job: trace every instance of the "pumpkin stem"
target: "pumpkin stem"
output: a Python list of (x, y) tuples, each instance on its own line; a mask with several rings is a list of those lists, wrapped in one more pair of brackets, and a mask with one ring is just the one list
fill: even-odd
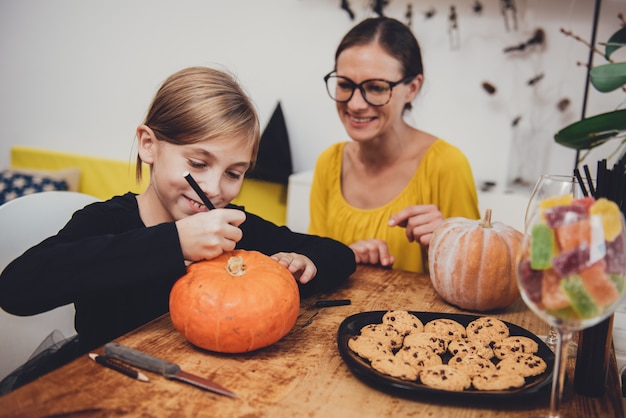
[(480, 224), (483, 228), (491, 228), (492, 226), (491, 222), (492, 210), (490, 209), (486, 209), (484, 218), (483, 219)]
[(246, 267), (243, 261), (243, 258), (239, 256), (230, 257), (226, 266), (226, 271), (231, 275), (236, 277), (244, 275), (246, 271)]

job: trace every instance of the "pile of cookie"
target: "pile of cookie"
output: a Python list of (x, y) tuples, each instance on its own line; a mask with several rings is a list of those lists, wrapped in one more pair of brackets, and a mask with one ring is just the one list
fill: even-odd
[(507, 324), (494, 317), (486, 316), (475, 319), (466, 326), (452, 319), (440, 318), (424, 323), (409, 311), (395, 310), (384, 313), (381, 323), (369, 324), (361, 328), (360, 335), (355, 335), (348, 340), (348, 347), (361, 357), (369, 361), (372, 368), (383, 374), (409, 381), (414, 381), (436, 389), (454, 391), (474, 390), (483, 391), (496, 391), (516, 389), (524, 386), (527, 378), (540, 375), (546, 371), (547, 364), (538, 354), (538, 343), (532, 339), (524, 336), (511, 336)]

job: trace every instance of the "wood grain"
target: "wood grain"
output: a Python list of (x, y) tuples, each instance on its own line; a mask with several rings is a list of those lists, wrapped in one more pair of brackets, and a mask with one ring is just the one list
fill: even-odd
[[(193, 347), (172, 327), (168, 314), (115, 340), (120, 343), (179, 364), (183, 370), (214, 380), (238, 394), (238, 399), (219, 396), (180, 382), (168, 380), (149, 371), (150, 384), (139, 382), (96, 364), (85, 356), (5, 396), (0, 398), (0, 417), (50, 417), (55, 416), (78, 417), (113, 416), (190, 417), (377, 417), (526, 417), (532, 414), (547, 413), (548, 392), (526, 400), (491, 403), (453, 402), (445, 398), (402, 398), (370, 387), (352, 374), (339, 355), (336, 337), (338, 326), (349, 315), (363, 311), (397, 309), (476, 314), (458, 309), (444, 302), (435, 292), (427, 275), (360, 266), (346, 285), (332, 294), (303, 300), (296, 325), (281, 341), (267, 348), (241, 355), (227, 355), (209, 352)], [(624, 417), (615, 361), (613, 356), (606, 396), (599, 398), (590, 398), (572, 394), (571, 385), (566, 386), (563, 417)], [(507, 309), (491, 314), (541, 335), (548, 331), (548, 326), (536, 316), (519, 300)], [(315, 308), (315, 302), (319, 299), (351, 299), (351, 305), (326, 308)], [(573, 376), (574, 359), (570, 358), (569, 377)]]

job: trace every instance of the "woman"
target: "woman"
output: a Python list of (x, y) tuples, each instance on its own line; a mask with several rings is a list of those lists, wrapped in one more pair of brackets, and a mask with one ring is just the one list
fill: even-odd
[(321, 153), (316, 165), (311, 192), (309, 233), (331, 237), (351, 246), (357, 263), (372, 264), (418, 272), (426, 271), (426, 250), (434, 230), (444, 218), (459, 216), (475, 219), (479, 217), (475, 184), (469, 163), (460, 150), (431, 134), (412, 127), (404, 121), (403, 115), (419, 92), (424, 80), (420, 46), (408, 27), (394, 19), (382, 17), (364, 20), (345, 35), (335, 54), (335, 69), (325, 77), (328, 93), (335, 100), (339, 116), (352, 141), (335, 144)]

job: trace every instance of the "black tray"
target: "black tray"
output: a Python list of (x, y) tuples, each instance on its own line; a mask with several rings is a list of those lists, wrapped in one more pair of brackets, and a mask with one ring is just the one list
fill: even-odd
[[(375, 388), (401, 396), (408, 397), (427, 396), (427, 397), (444, 395), (448, 399), (478, 400), (523, 397), (536, 394), (551, 384), (554, 365), (554, 354), (550, 349), (539, 337), (525, 329), (509, 322), (503, 321), (509, 328), (510, 335), (529, 337), (538, 343), (539, 349), (536, 355), (540, 356), (547, 364), (546, 370), (541, 376), (527, 377), (525, 386), (516, 389), (499, 391), (481, 391), (473, 389), (462, 391), (446, 391), (437, 389), (415, 382), (404, 380), (380, 373), (371, 367), (369, 361), (359, 356), (348, 347), (348, 340), (355, 335), (359, 335), (362, 327), (369, 324), (382, 322), (382, 317), (388, 311), (370, 311), (352, 315), (346, 318), (339, 326), (337, 337), (338, 348), (341, 356), (354, 375)], [(409, 311), (416, 316), (425, 324), (433, 319), (446, 318), (454, 320), (465, 326), (481, 316), (446, 313)]]

